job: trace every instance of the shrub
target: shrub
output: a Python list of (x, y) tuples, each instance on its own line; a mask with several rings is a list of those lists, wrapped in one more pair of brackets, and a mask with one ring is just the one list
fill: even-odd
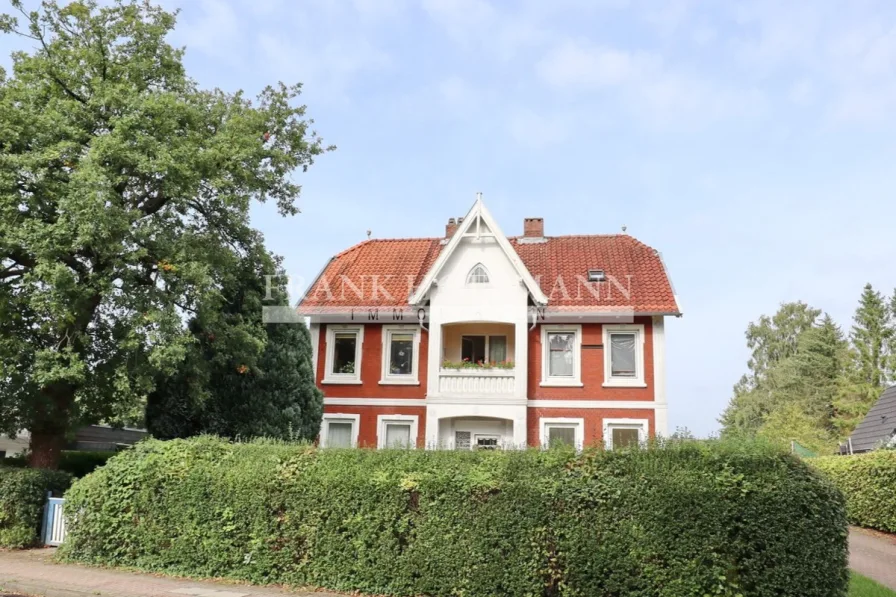
[(809, 462), (823, 472), (843, 493), (846, 498), (847, 516), (850, 523), (889, 532), (896, 532), (896, 450), (878, 450), (870, 453), (848, 456), (833, 456), (811, 459)]
[(748, 596), (844, 596), (846, 589), (846, 522), (842, 497), (831, 484), (797, 459), (762, 446), (687, 441), (641, 450), (576, 454), (570, 450), (491, 452), (325, 450), (286, 444), (233, 444), (204, 436), (189, 440), (143, 442), (75, 484), (67, 495), (69, 533), (62, 552), (65, 558), (96, 564), (124, 565), (182, 575), (229, 577), (263, 583), (284, 583), (390, 595), (643, 596), (743, 595)]
[[(105, 464), (107, 460), (117, 453), (113, 451), (63, 451), (61, 457), (58, 469), (68, 473), (77, 478), (83, 477), (99, 467)], [(24, 454), (5, 458), (2, 464), (12, 467), (27, 467), (27, 462)]]
[(63, 472), (38, 469), (13, 468), (0, 466), (0, 547), (11, 548), (20, 548), (34, 545), (38, 542), (44, 507), (48, 493), (60, 494), (68, 488), (72, 479), (71, 475)]

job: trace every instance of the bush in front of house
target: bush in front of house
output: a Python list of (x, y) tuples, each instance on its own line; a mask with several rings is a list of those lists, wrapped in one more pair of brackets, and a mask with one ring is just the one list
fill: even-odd
[(795, 458), (763, 446), (714, 442), (680, 442), (638, 450), (577, 453), (560, 449), (499, 452), (325, 450), (286, 444), (232, 444), (213, 437), (142, 442), (75, 484), (67, 494), (68, 536), (62, 548), (65, 558), (95, 564), (128, 566), (180, 575), (226, 577), (262, 583), (281, 583), (387, 595), (644, 596), (742, 595), (746, 596), (841, 597), (847, 587), (845, 506), (841, 494), (818, 473)]
[(70, 485), (73, 478), (66, 472), (0, 466), (0, 547), (9, 548), (22, 548), (38, 544), (45, 503), (50, 492), (59, 497)]
[(893, 533), (896, 532), (896, 450), (883, 449), (868, 453), (848, 456), (831, 456), (812, 459), (808, 461), (824, 473), (842, 492), (846, 499), (848, 521), (853, 524)]
[[(117, 453), (113, 451), (104, 451), (64, 450), (61, 454), (58, 470), (66, 472), (77, 478), (83, 477), (99, 467), (104, 465), (108, 459)], [(23, 455), (18, 455), (5, 458), (2, 465), (13, 467), (27, 467), (27, 458)]]

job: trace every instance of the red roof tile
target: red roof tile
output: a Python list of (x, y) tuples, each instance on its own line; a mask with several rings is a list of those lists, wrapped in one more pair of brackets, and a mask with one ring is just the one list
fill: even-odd
[[(548, 307), (562, 309), (620, 309), (643, 313), (679, 313), (675, 297), (662, 260), (655, 250), (628, 235), (550, 236), (542, 242), (521, 242), (521, 237), (509, 237), (509, 241), (549, 299)], [(421, 282), (443, 248), (440, 237), (410, 239), (378, 239), (365, 241), (333, 257), (301, 301), (299, 309), (406, 306), (411, 293)], [(605, 271), (608, 281), (598, 284), (586, 282), (589, 268)]]

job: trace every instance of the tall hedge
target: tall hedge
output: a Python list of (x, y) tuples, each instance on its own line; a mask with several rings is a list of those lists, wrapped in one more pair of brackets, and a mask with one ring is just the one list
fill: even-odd
[(847, 584), (845, 508), (836, 488), (794, 457), (757, 446), (691, 442), (633, 451), (575, 453), (563, 450), (506, 452), (319, 450), (308, 446), (233, 444), (207, 437), (189, 440), (145, 441), (76, 483), (66, 496), (70, 531), (62, 550), (66, 558), (95, 564), (124, 565), (183, 575), (224, 577), (390, 595), (539, 596), (844, 596)]
[(809, 462), (821, 470), (842, 492), (846, 499), (848, 521), (853, 524), (889, 532), (896, 532), (896, 450), (878, 450), (870, 453), (848, 456), (834, 456), (811, 459)]
[(38, 544), (44, 509), (48, 493), (59, 495), (70, 486), (72, 476), (64, 472), (35, 469), (29, 469), (1, 466), (0, 471), (0, 547), (9, 548), (22, 548)]

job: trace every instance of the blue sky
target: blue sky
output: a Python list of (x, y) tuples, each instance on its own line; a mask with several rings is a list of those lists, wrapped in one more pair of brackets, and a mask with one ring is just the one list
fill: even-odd
[[(482, 0), (182, 0), (164, 0), (164, 5), (183, 9), (172, 42), (187, 46), (186, 68), (203, 85), (254, 93), (275, 80), (305, 83), (304, 100), (320, 134), (339, 149), (320, 158), (308, 174), (296, 176), (304, 186), (300, 215), (282, 220), (269, 205), (253, 210), (253, 219), (295, 280), (312, 278), (332, 254), (364, 239), (369, 228), (377, 238), (441, 235), (447, 217), (465, 214), (479, 190), (506, 234), (520, 234), (524, 216), (544, 216), (547, 235), (618, 232), (624, 223), (629, 233), (663, 252), (686, 315), (668, 324), (668, 384), (671, 426), (686, 426), (702, 436), (713, 431), (748, 358), (743, 333), (748, 322), (775, 310), (780, 302), (800, 299), (828, 311), (847, 329), (862, 286), (868, 281), (889, 294), (896, 285), (896, 4), (889, 2), (727, 2), (592, 0), (523, 0), (511, 3)], [(0, 38), (3, 65), (20, 40)]]

